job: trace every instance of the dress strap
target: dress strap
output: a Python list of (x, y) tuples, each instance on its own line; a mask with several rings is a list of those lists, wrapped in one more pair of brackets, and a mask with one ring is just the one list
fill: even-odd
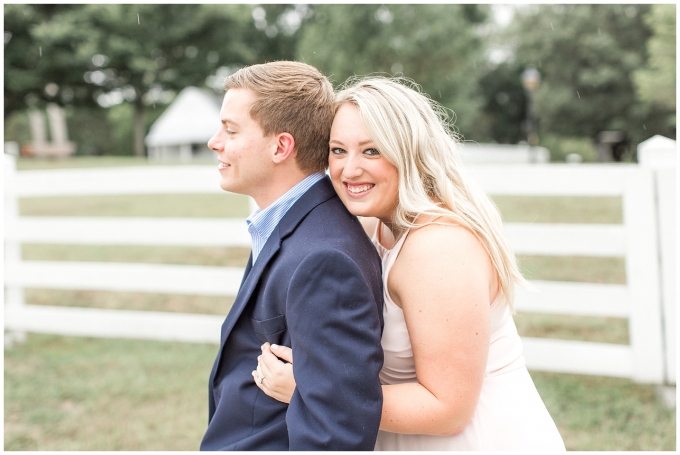
[(380, 219), (378, 219), (376, 225), (374, 236), (379, 244), (383, 247), (382, 240), (382, 223)]

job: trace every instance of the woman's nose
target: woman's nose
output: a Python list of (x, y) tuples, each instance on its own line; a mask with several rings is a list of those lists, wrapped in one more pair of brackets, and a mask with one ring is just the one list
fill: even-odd
[(359, 176), (363, 171), (361, 165), (361, 161), (360, 157), (357, 157), (350, 155), (345, 159), (345, 165), (343, 169), (343, 175), (347, 178), (354, 178)]

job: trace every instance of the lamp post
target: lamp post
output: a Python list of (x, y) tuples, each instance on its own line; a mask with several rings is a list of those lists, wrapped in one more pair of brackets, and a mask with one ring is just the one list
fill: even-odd
[(535, 110), (534, 94), (537, 87), (539, 86), (541, 78), (540, 72), (536, 68), (529, 66), (521, 73), (521, 81), (525, 92), (527, 103), (527, 112), (526, 127), (527, 139), (530, 147), (534, 147), (538, 142), (537, 126)]

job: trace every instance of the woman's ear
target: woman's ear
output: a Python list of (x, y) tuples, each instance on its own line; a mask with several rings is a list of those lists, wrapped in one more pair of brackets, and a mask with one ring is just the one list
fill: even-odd
[(286, 132), (283, 132), (276, 135), (276, 143), (275, 141), (276, 149), (273, 155), (273, 159), (274, 163), (278, 164), (283, 162), (291, 156), (294, 155), (295, 149), (295, 141), (292, 135)]

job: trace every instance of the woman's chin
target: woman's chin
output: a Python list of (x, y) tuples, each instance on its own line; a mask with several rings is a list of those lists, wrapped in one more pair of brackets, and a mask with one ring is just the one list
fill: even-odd
[(374, 217), (377, 215), (376, 214), (369, 210), (363, 207), (357, 207), (357, 206), (356, 202), (355, 204), (345, 204), (346, 207), (351, 214), (355, 216), (368, 217)]

